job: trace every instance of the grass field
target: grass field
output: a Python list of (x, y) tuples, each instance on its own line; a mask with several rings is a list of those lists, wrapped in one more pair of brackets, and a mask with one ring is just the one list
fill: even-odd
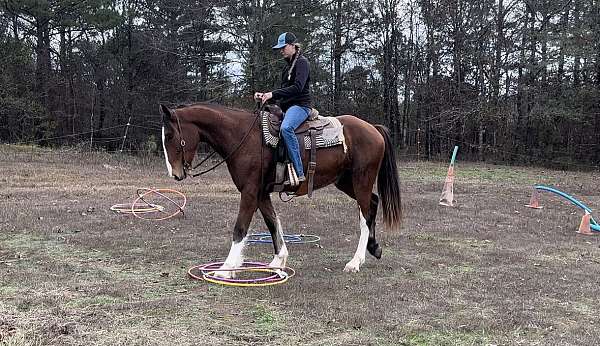
[[(313, 199), (303, 197), (284, 204), (272, 195), (287, 233), (310, 233), (322, 237), (319, 245), (290, 245), (289, 264), (298, 274), (283, 285), (263, 288), (232, 288), (191, 280), (185, 275), (189, 267), (226, 258), (240, 198), (224, 167), (200, 179), (177, 182), (167, 177), (162, 157), (137, 158), (123, 155), (7, 146), (0, 147), (0, 345), (458, 345), (592, 345), (600, 343), (600, 237), (575, 234), (582, 211), (549, 194), (542, 194), (543, 210), (525, 209), (534, 183), (550, 184), (570, 193), (595, 209), (600, 203), (599, 174), (542, 169), (457, 163), (455, 184), (456, 208), (441, 207), (437, 203), (447, 168), (445, 163), (399, 162), (405, 220), (401, 232), (377, 231), (384, 252), (381, 261), (369, 256), (358, 274), (343, 273), (344, 264), (353, 256), (359, 237), (358, 214), (355, 203), (333, 187), (317, 191)], [(185, 216), (158, 222), (142, 220), (109, 211), (112, 204), (132, 201), (139, 187), (175, 188), (189, 197)], [(246, 251), (247, 260), (270, 261), (273, 249), (267, 245), (252, 245)], [(267, 229), (258, 213), (251, 224), (251, 232), (263, 232)]]

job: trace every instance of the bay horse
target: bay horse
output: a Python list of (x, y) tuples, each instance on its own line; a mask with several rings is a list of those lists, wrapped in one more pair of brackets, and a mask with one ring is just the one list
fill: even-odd
[[(191, 175), (190, 170), (199, 142), (205, 142), (224, 159), (234, 184), (241, 194), (241, 198), (230, 251), (221, 269), (240, 268), (243, 262), (243, 251), (246, 244), (248, 227), (255, 211), (259, 208), (273, 240), (274, 256), (270, 267), (285, 267), (288, 256), (288, 250), (284, 241), (281, 223), (274, 209), (267, 187), (275, 178), (274, 152), (263, 143), (258, 111), (253, 113), (245, 110), (230, 108), (215, 104), (201, 103), (170, 110), (165, 104), (160, 106), (163, 120), (162, 135), (163, 147), (169, 176), (179, 181)], [(358, 202), (359, 211), (360, 237), (354, 257), (345, 265), (344, 272), (358, 272), (365, 259), (366, 250), (377, 259), (381, 258), (382, 251), (375, 237), (375, 223), (379, 202), (382, 204), (384, 225), (389, 229), (396, 229), (400, 227), (402, 215), (400, 185), (395, 156), (388, 131), (383, 125), (373, 125), (352, 115), (344, 115), (336, 117), (342, 123), (347, 150), (341, 145), (317, 150), (317, 168), (314, 177), (314, 190), (334, 183), (337, 188)], [(307, 180), (301, 184), (295, 193), (298, 197), (307, 193)], [(301, 150), (303, 165), (307, 166), (308, 157), (307, 150)], [(218, 276), (233, 277), (233, 271), (219, 271)], [(372, 192), (376, 179), (379, 196)]]

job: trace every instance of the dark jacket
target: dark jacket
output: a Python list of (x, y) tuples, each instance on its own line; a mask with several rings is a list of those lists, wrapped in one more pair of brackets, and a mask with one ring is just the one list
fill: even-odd
[(311, 107), (311, 98), (309, 89), (310, 83), (310, 65), (308, 61), (304, 56), (300, 54), (290, 74), (289, 71), (292, 66), (293, 58), (287, 61), (287, 66), (283, 68), (281, 76), (281, 88), (273, 91), (272, 90), (273, 100), (278, 101), (284, 113), (291, 106), (296, 105), (306, 107)]

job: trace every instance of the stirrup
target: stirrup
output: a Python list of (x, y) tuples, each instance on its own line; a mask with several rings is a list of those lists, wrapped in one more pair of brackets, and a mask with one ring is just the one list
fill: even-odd
[[(297, 186), (306, 181), (306, 177), (304, 176), (297, 178), (298, 184), (296, 185), (293, 186)], [(291, 185), (290, 180), (285, 180), (284, 183), (284, 185)]]

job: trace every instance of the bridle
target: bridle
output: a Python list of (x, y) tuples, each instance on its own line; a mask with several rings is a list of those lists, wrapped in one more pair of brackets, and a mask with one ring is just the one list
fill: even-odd
[(180, 137), (180, 143), (179, 141), (184, 171), (187, 175), (187, 171), (188, 171), (191, 164), (185, 160), (185, 149), (186, 143), (184, 138), (183, 137), (180, 120), (178, 116), (177, 116), (175, 112), (172, 112), (173, 116), (176, 118), (177, 122), (178, 129)]
[(194, 174), (187, 173), (196, 169), (209, 159), (217, 153), (214, 149), (211, 153), (197, 164), (191, 168), (191, 162), (187, 162), (185, 159), (185, 150), (186, 142), (183, 136), (180, 120), (175, 111), (171, 113), (176, 119), (180, 137), (180, 146), (182, 158), (184, 172), (191, 177), (196, 177), (207, 173), (215, 169), (219, 166), (225, 162), (237, 152), (245, 141), (254, 127), (261, 114), (263, 110), (265, 105), (261, 104), (255, 111), (255, 118), (242, 139), (235, 149), (219, 162), (210, 168)]

